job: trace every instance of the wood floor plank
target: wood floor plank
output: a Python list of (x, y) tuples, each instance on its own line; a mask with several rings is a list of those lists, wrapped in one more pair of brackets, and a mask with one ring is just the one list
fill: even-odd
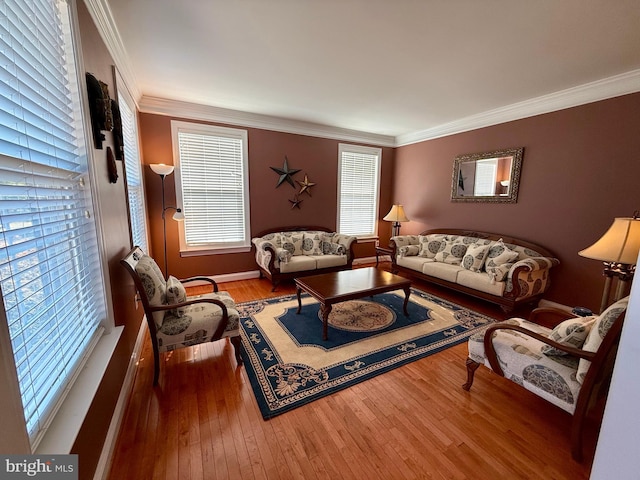
[[(576, 463), (570, 455), (570, 416), (535, 395), (481, 367), (470, 392), (460, 388), (466, 379), (466, 344), (458, 345), (391, 371), (266, 421), (262, 419), (244, 367), (237, 367), (232, 345), (226, 340), (162, 355), (159, 387), (152, 388), (153, 364), (149, 340), (144, 344), (133, 387), (115, 447), (109, 478), (115, 480), (134, 478), (175, 479), (347, 479), (481, 479), (508, 478), (579, 480), (589, 477), (598, 425), (592, 425), (584, 464)], [(294, 286), (285, 283), (272, 293), (270, 281), (256, 279), (219, 285), (238, 302), (294, 294)], [(497, 307), (421, 283), (417, 286), (466, 307), (500, 319), (505, 317)]]

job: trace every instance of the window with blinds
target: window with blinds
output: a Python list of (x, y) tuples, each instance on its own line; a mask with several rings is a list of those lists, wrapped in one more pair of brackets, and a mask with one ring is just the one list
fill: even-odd
[(496, 192), (497, 170), (498, 159), (494, 158), (493, 159), (479, 160), (476, 163), (476, 167), (474, 187), (474, 195), (479, 196), (493, 196)]
[(144, 186), (142, 180), (142, 171), (140, 162), (136, 116), (125, 97), (119, 93), (118, 102), (121, 118), (124, 146), (124, 157), (131, 233), (132, 243), (140, 247), (144, 252), (148, 252), (144, 192)]
[(339, 144), (338, 193), (338, 212), (337, 227), (339, 233), (364, 237), (377, 235), (378, 204), (381, 156), (381, 149), (347, 144)]
[(106, 317), (104, 287), (87, 170), (87, 155), (71, 31), (69, 5), (63, 0), (3, 0), (0, 4), (0, 207), (0, 289), (4, 305), (0, 318), (7, 321), (24, 411), (26, 427), (34, 449), (80, 368), (102, 331), (101, 323)]
[(244, 248), (250, 247), (249, 212), (247, 132), (243, 130), (183, 122), (172, 121), (172, 131), (174, 146), (174, 157), (177, 204), (182, 208), (185, 217), (180, 226), (181, 251), (189, 251)]

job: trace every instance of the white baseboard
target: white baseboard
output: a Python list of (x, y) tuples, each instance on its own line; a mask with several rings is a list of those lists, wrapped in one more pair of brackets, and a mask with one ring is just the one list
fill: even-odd
[[(376, 262), (376, 257), (374, 256), (372, 257), (365, 257), (354, 259), (353, 264), (354, 265), (358, 265), (374, 263)], [(386, 256), (387, 257), (382, 256), (384, 257), (380, 257), (380, 261), (384, 261), (385, 257), (386, 258), (390, 261), (390, 257)]]
[(130, 360), (122, 387), (114, 411), (100, 457), (94, 475), (94, 480), (106, 480), (110, 469), (113, 453), (126, 408), (129, 402), (131, 395), (137, 367), (138, 361), (141, 356), (141, 352), (147, 333), (147, 322), (145, 317), (143, 317)]
[[(255, 278), (259, 278), (260, 274), (259, 270), (252, 270), (254, 271), (249, 271), (209, 276), (208, 277), (219, 283), (231, 282), (235, 281), (246, 280)], [(193, 282), (189, 282), (188, 286), (203, 286), (209, 284), (204, 281), (195, 281)]]

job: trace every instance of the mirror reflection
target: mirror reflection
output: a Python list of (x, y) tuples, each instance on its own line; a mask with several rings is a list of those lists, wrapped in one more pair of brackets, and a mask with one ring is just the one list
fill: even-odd
[(452, 189), (452, 201), (495, 202), (515, 203), (517, 199), (523, 148), (496, 151), (462, 155), (457, 156), (454, 162)]

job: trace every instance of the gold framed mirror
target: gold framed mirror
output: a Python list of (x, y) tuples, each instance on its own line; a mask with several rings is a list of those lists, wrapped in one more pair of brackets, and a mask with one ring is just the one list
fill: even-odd
[(452, 180), (451, 201), (456, 202), (516, 203), (518, 193), (523, 153), (524, 148), (513, 148), (487, 152), (459, 155), (454, 160)]

